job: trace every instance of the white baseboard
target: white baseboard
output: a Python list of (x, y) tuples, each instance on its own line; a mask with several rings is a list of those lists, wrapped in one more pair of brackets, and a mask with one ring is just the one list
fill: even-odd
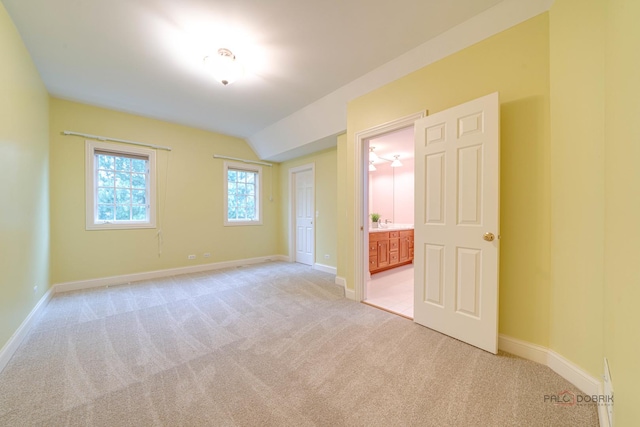
[(336, 284), (341, 286), (344, 288), (345, 294), (345, 298), (356, 301), (355, 300), (355, 291), (347, 288), (347, 283), (346, 278), (338, 276), (336, 276), (335, 281)]
[(15, 352), (28, 334), (31, 328), (42, 312), (50, 300), (53, 294), (53, 288), (50, 288), (42, 297), (34, 307), (19, 327), (11, 337), (5, 344), (0, 351), (0, 371), (1, 373), (9, 362)]
[(547, 348), (520, 340), (501, 334), (499, 337), (499, 349), (517, 356), (540, 363), (549, 367), (558, 374), (573, 384), (584, 393), (590, 395), (597, 395), (601, 386), (601, 382), (559, 354)]
[(253, 258), (212, 263), (186, 267), (160, 270), (101, 278), (62, 283), (53, 285), (54, 293), (58, 293), (113, 285), (117, 285), (139, 281), (184, 274), (195, 273), (220, 269), (261, 263), (271, 261), (288, 261), (289, 257), (282, 255), (273, 255)]
[(547, 365), (558, 374), (569, 381), (586, 394), (591, 395), (598, 395), (600, 384), (601, 382), (559, 354), (549, 349), (549, 357)]
[(337, 274), (337, 268), (317, 263), (314, 263), (313, 268), (313, 269), (327, 273), (335, 275)]
[(500, 333), (499, 338), (498, 346), (500, 350), (510, 353), (528, 360), (530, 360), (547, 366), (547, 354), (549, 350), (547, 348), (501, 334)]

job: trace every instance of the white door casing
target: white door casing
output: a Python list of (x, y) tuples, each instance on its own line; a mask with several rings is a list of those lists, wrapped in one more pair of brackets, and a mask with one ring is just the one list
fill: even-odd
[(294, 230), (295, 260), (296, 262), (310, 265), (314, 265), (314, 239), (315, 235), (314, 228), (314, 172), (313, 168), (308, 168), (303, 170), (299, 170), (292, 173), (293, 187), (292, 195), (293, 215), (295, 226)]
[[(418, 120), (415, 124), (416, 151), (415, 174), (415, 288), (414, 321), (428, 327), (492, 353), (497, 353), (498, 329), (499, 200), (499, 93), (494, 93)], [(492, 241), (485, 240), (485, 232), (495, 236)]]
[(370, 223), (368, 204), (368, 146), (369, 140), (414, 125), (415, 121), (426, 116), (426, 112), (417, 112), (356, 133), (353, 153), (354, 159), (355, 197), (353, 201), (354, 212), (356, 212), (355, 223), (353, 238), (355, 243), (354, 252), (354, 291), (353, 298), (357, 301), (362, 301), (366, 299), (366, 279), (369, 275), (368, 256), (368, 228)]

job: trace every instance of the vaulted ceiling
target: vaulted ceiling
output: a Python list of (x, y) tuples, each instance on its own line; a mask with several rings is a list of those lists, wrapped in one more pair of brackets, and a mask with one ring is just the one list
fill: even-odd
[[(449, 50), (462, 47), (547, 9), (552, 0), (322, 0), (109, 0), (2, 0), (24, 40), (50, 94), (54, 96), (245, 138), (262, 159), (283, 160), (334, 144), (333, 136), (346, 128), (346, 101), (426, 64)], [(216, 52), (220, 48), (229, 48), (245, 66), (245, 77), (225, 87), (213, 79), (203, 64), (203, 58)], [(436, 44), (443, 34), (459, 32), (467, 25), (471, 39), (440, 47)], [(490, 29), (482, 30), (484, 20)]]

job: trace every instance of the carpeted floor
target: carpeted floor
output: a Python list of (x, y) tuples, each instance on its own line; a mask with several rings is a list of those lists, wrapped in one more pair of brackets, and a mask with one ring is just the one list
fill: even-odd
[(298, 264), (275, 262), (98, 289), (55, 295), (43, 315), (0, 376), (0, 426), (236, 426), (598, 426), (595, 406), (559, 406), (545, 401), (545, 395), (556, 395), (566, 389), (577, 393), (576, 388), (542, 365), (506, 355), (495, 356), (378, 309), (343, 298), (343, 290), (332, 283), (333, 277)]

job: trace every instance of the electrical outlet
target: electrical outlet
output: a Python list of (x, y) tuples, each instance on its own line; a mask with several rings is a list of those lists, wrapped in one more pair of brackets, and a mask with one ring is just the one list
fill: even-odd
[(211, 254), (208, 252), (204, 253), (203, 256), (204, 258), (208, 258), (211, 257)]
[(196, 259), (196, 255), (188, 255), (188, 259), (190, 260), (194, 260)]
[(329, 254), (325, 254), (324, 257), (324, 259), (329, 259), (330, 257), (330, 255)]

